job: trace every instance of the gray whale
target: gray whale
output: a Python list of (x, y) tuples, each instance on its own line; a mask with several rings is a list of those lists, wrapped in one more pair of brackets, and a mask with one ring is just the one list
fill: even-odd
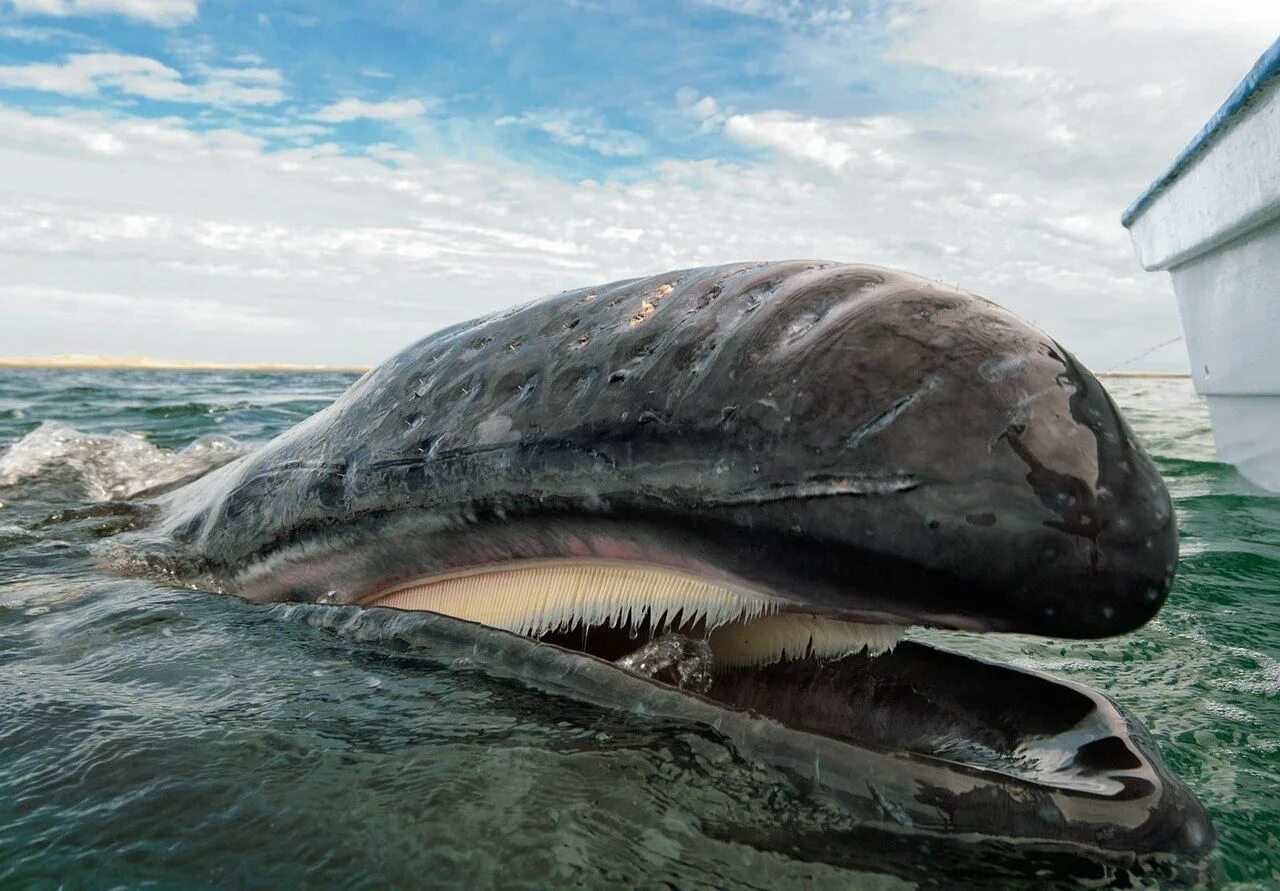
[[(312, 624), (376, 640), (467, 650), (489, 666), (552, 692), (713, 727), (744, 750), (842, 803), (884, 838), (924, 838), (959, 847), (986, 844), (1131, 868), (1204, 858), (1214, 831), (1198, 801), (1167, 769), (1140, 723), (1091, 688), (897, 639), (892, 629), (921, 626), (1085, 639), (1125, 633), (1150, 620), (1168, 596), (1178, 555), (1172, 502), (1157, 471), (1097, 379), (1051, 338), (991, 302), (937, 283), (876, 267), (795, 261), (700, 268), (572, 291), (431, 334), (365, 375), (333, 404), (258, 450), (172, 492), (151, 494), (158, 513), (141, 560), (199, 586), (265, 603), (294, 602)], [(710, 639), (718, 674), (705, 693), (624, 671), (612, 663), (650, 637), (670, 630)]]

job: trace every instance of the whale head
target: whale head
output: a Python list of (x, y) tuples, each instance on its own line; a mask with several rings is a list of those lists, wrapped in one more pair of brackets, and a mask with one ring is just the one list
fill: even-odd
[[(263, 602), (291, 601), (418, 616), (452, 641), (444, 620), (522, 664), (521, 678), (542, 674), (582, 695), (615, 702), (638, 696), (648, 712), (699, 718), (795, 770), (810, 770), (876, 819), (910, 811), (914, 825), (1132, 850), (1204, 852), (1213, 838), (1202, 808), (1164, 768), (1144, 732), (1103, 695), (1076, 685), (898, 640), (913, 626), (1089, 639), (1132, 631), (1154, 616), (1169, 593), (1177, 560), (1177, 532), (1169, 495), (1156, 468), (1097, 379), (1052, 338), (989, 301), (935, 282), (875, 267), (792, 261), (688, 270), (565, 293), (432, 334), (365, 375), (331, 406), (252, 453), (158, 500), (161, 534), (191, 583)], [(633, 679), (635, 673), (700, 692), (665, 700)], [(895, 777), (892, 807), (883, 805), (885, 776)], [(724, 715), (764, 715), (767, 729)]]

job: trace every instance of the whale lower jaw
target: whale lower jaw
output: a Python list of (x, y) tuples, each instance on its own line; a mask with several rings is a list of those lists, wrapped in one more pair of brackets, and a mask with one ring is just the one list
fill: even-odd
[(574, 647), (616, 658), (642, 646), (648, 639), (672, 632), (706, 639), (717, 670), (805, 659), (836, 659), (864, 651), (873, 655), (890, 650), (904, 635), (906, 626), (853, 621), (801, 611), (786, 600), (723, 581), (651, 565), (593, 560), (544, 560), (499, 564), (411, 580), (380, 591), (365, 601), (367, 605), (439, 613), (536, 638), (558, 640), (576, 635), (585, 642)]

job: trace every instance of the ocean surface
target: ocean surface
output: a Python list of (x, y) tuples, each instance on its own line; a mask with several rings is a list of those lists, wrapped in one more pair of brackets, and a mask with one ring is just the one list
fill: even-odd
[[(807, 861), (749, 839), (743, 822), (785, 827), (818, 824), (829, 817), (774, 772), (744, 760), (711, 733), (561, 700), (424, 652), (396, 653), (318, 630), (288, 610), (112, 574), (97, 550), (128, 519), (93, 506), (201, 471), (269, 438), (329, 403), (356, 375), (222, 372), (0, 370), (0, 887), (384, 886), (617, 887), (910, 887), (872, 868)], [(1220, 837), (1215, 883), (1226, 888), (1280, 887), (1280, 500), (1256, 490), (1214, 456), (1205, 407), (1185, 380), (1111, 379), (1105, 382), (1156, 459), (1174, 495), (1182, 538), (1180, 572), (1170, 601), (1154, 622), (1128, 637), (1095, 643), (913, 631), (952, 648), (1049, 671), (1106, 690), (1147, 724), (1168, 763), (1209, 807)]]

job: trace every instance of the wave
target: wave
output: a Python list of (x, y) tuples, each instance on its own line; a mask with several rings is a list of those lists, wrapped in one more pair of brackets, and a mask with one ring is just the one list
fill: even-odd
[(166, 419), (202, 416), (248, 409), (261, 408), (257, 403), (245, 401), (219, 404), (215, 403), (194, 402), (138, 406), (137, 411), (147, 417)]
[(0, 454), (0, 486), (11, 486), (49, 476), (81, 484), (88, 499), (102, 501), (129, 498), (147, 491), (197, 477), (236, 458), (245, 452), (246, 448), (232, 437), (206, 434), (180, 450), (171, 450), (153, 445), (142, 435), (124, 432), (104, 434), (88, 433), (59, 422), (45, 421), (40, 426), (12, 444)]

